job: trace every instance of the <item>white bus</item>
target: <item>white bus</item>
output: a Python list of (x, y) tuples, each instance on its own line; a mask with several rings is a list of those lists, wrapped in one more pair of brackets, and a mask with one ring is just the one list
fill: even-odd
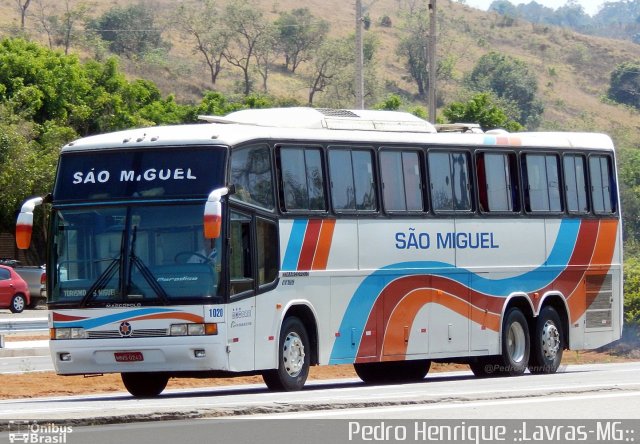
[(58, 375), (121, 373), (125, 388), (136, 397), (160, 395), (170, 378), (261, 374), (271, 390), (301, 390), (312, 365), (353, 364), (358, 375), (367, 383), (424, 379), (432, 361), (465, 362), (477, 376), (556, 372), (565, 349), (593, 349), (620, 338), (622, 326), (622, 242), (614, 147), (609, 137), (601, 134), (571, 133), (438, 132), (431, 124), (409, 114), (394, 112), (293, 108), (237, 111), (225, 117), (203, 117), (208, 123), (136, 129), (80, 139), (62, 148), (53, 194), (25, 202), (16, 228), (19, 246), (28, 246), (34, 207), (43, 202), (49, 215), (47, 281), (51, 352)]

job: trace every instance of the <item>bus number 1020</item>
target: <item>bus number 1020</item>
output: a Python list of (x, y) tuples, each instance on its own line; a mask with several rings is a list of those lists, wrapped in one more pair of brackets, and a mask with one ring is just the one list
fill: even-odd
[(223, 318), (224, 314), (224, 312), (223, 308), (209, 308), (209, 317), (214, 318)]

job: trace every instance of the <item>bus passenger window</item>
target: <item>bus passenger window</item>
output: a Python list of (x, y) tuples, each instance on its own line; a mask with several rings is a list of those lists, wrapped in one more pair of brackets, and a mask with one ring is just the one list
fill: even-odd
[(523, 165), (523, 176), (525, 183), (526, 210), (532, 212), (558, 212), (562, 211), (562, 204), (560, 194), (558, 157), (553, 154), (525, 154)]
[(252, 290), (254, 281), (253, 276), (251, 250), (251, 221), (250, 217), (236, 212), (231, 212), (230, 237), (230, 260), (229, 264), (230, 282), (230, 294), (233, 295)]
[(333, 206), (336, 211), (375, 211), (377, 207), (377, 202), (374, 177), (373, 158), (371, 150), (353, 150), (346, 148), (340, 149), (330, 149), (329, 154), (329, 164)]
[(572, 213), (587, 213), (589, 209), (587, 198), (586, 177), (586, 165), (584, 156), (569, 154), (564, 156), (563, 162), (566, 197), (568, 211)]
[(324, 182), (321, 152), (319, 148), (305, 148), (283, 147), (280, 151), (279, 164), (283, 190), (284, 209), (288, 211), (303, 210), (326, 210), (324, 191)]
[(517, 190), (516, 161), (514, 153), (496, 153), (484, 152), (477, 155), (477, 160), (478, 186), (480, 209), (484, 212), (510, 212), (519, 211), (518, 197)]
[(440, 152), (434, 151), (428, 153), (428, 161), (432, 204), (434, 211), (469, 211), (472, 209), (471, 200), (471, 190), (468, 155), (466, 152)]
[(608, 156), (598, 155), (594, 155), (589, 157), (589, 165), (594, 213), (599, 214), (610, 214), (616, 212), (615, 195), (616, 186), (613, 178), (611, 160)]
[(420, 211), (424, 210), (422, 190), (422, 181), (418, 155), (418, 152), (386, 151), (380, 152), (380, 161), (381, 175), (383, 190), (383, 200), (386, 211), (393, 212)]

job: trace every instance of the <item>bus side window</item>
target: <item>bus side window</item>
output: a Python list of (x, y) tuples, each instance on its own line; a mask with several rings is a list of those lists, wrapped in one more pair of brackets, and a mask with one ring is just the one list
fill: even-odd
[(385, 150), (380, 152), (380, 165), (383, 194), (383, 203), (386, 211), (391, 212), (405, 212), (412, 211), (416, 212), (424, 210), (422, 190), (422, 178), (420, 168), (419, 152), (411, 151), (407, 151)]
[(515, 153), (486, 152), (477, 154), (476, 160), (480, 209), (484, 212), (512, 212), (519, 211), (519, 207), (517, 191), (517, 179), (515, 166), (516, 162)]
[(377, 211), (377, 202), (373, 155), (372, 151), (366, 148), (361, 149), (344, 147), (334, 147), (329, 149), (329, 171), (333, 209), (339, 212)]
[(285, 211), (326, 211), (326, 207), (324, 191), (324, 175), (322, 165), (322, 154), (320, 148), (304, 147), (280, 147), (278, 162), (282, 185), (282, 201)]
[(524, 155), (523, 170), (523, 177), (525, 185), (526, 210), (530, 212), (558, 212), (562, 211), (562, 203), (560, 193), (560, 185), (558, 161), (558, 157), (554, 154), (532, 154), (528, 153)]
[(443, 152), (437, 151), (430, 151), (428, 154), (428, 167), (430, 180), (431, 198), (432, 205), (435, 212), (450, 211), (470, 211), (472, 208), (471, 195), (471, 188), (469, 168), (469, 160), (468, 153), (460, 151)]
[(253, 274), (253, 267), (251, 253), (251, 218), (243, 214), (236, 212), (232, 212), (230, 226), (230, 259), (229, 263), (230, 283), (230, 294), (235, 295), (252, 290), (254, 281)]
[(572, 213), (585, 213), (589, 211), (587, 199), (586, 176), (586, 166), (584, 156), (576, 154), (566, 154), (564, 157), (564, 169), (565, 187), (567, 206), (568, 211)]
[(592, 193), (593, 209), (595, 214), (610, 214), (616, 212), (616, 203), (615, 192), (616, 186), (612, 171), (612, 166), (610, 157), (602, 155), (594, 155), (589, 157), (589, 167)]

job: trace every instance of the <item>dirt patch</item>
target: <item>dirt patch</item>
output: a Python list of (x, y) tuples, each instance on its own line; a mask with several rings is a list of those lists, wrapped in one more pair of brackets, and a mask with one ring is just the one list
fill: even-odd
[[(80, 376), (59, 376), (51, 372), (0, 375), (0, 399), (32, 398), (50, 396), (60, 396), (120, 392), (125, 391), (119, 374), (112, 374), (88, 377)], [(207, 379), (170, 379), (167, 389), (210, 387), (244, 384), (263, 384), (261, 376)], [(580, 352), (566, 351), (563, 358), (563, 364), (581, 364), (621, 362), (640, 359), (640, 357), (630, 357), (620, 356), (609, 353), (599, 353), (592, 351)], [(349, 378), (357, 378), (353, 366), (348, 365), (312, 367), (309, 379), (314, 380)], [(464, 370), (468, 370), (468, 365), (434, 363), (429, 373)]]

